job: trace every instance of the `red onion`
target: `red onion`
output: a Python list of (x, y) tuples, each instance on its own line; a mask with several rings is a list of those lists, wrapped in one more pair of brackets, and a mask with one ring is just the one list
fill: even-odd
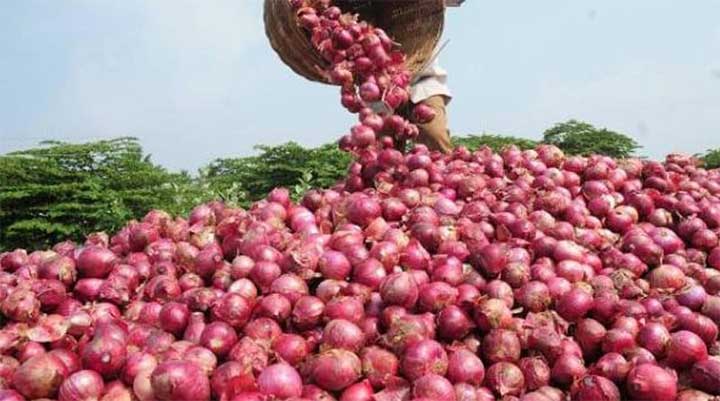
[(671, 340), (670, 333), (664, 325), (657, 323), (649, 322), (642, 327), (637, 337), (638, 344), (652, 353), (657, 357), (664, 357), (667, 347)]
[(512, 362), (516, 361), (520, 358), (521, 348), (520, 342), (515, 332), (509, 330), (499, 329), (493, 329), (483, 337), (483, 355), (488, 362), (496, 363), (497, 362)]
[(176, 334), (178, 334), (184, 331), (188, 323), (190, 312), (186, 305), (174, 302), (169, 302), (162, 307), (159, 317), (159, 323), (161, 328), (166, 331)]
[(628, 374), (626, 388), (630, 396), (638, 400), (653, 400), (670, 401), (675, 400), (677, 393), (677, 377), (666, 370), (656, 365), (648, 364), (640, 364), (632, 369)]
[(694, 364), (690, 373), (691, 380), (693, 387), (707, 392), (714, 395), (720, 395), (720, 361), (717, 359), (709, 358)]
[(251, 311), (251, 304), (244, 298), (238, 294), (228, 293), (218, 299), (212, 308), (212, 314), (213, 318), (224, 321), (229, 324), (234, 328), (238, 329), (243, 327), (247, 322), (250, 317)]
[(340, 401), (373, 401), (373, 389), (366, 379), (365, 381), (353, 384), (344, 390), (340, 398)]
[(227, 355), (237, 341), (237, 335), (234, 329), (228, 324), (224, 322), (211, 322), (205, 326), (200, 338), (200, 344), (207, 348), (220, 357)]
[(682, 330), (671, 334), (670, 341), (667, 348), (667, 362), (669, 365), (679, 369), (688, 368), (696, 362), (706, 359), (708, 355), (707, 347), (701, 338), (693, 332)]
[(88, 278), (104, 278), (109, 274), (117, 260), (116, 255), (108, 249), (97, 246), (90, 246), (83, 249), (80, 253), (77, 260), (77, 269), (81, 276)]
[(563, 385), (569, 385), (575, 380), (583, 376), (586, 372), (586, 367), (585, 367), (582, 359), (574, 355), (568, 354), (564, 354), (557, 359), (553, 365), (551, 372), (551, 377), (554, 382)]
[(82, 352), (81, 356), (83, 367), (93, 370), (108, 378), (118, 375), (126, 360), (126, 344), (118, 339), (107, 336), (96, 336), (93, 340), (86, 345)]
[(599, 358), (595, 365), (591, 368), (591, 372), (605, 377), (617, 383), (620, 383), (624, 381), (631, 367), (630, 363), (621, 355), (618, 353), (611, 352), (605, 354)]
[(356, 325), (349, 321), (341, 319), (336, 319), (328, 322), (325, 327), (323, 333), (323, 344), (328, 348), (337, 348), (344, 349), (356, 352), (360, 350), (364, 344), (365, 340), (363, 331)]
[(446, 373), (448, 366), (448, 356), (440, 344), (432, 340), (421, 340), (408, 346), (402, 359), (402, 371), (407, 378), (414, 380), (426, 374), (433, 373), (443, 375)]
[(484, 366), (481, 360), (473, 353), (467, 350), (461, 349), (451, 353), (448, 360), (448, 365), (447, 376), (450, 381), (454, 383), (470, 383), (468, 384), (478, 385), (482, 383), (484, 378)]
[(213, 372), (210, 383), (211, 387), (212, 395), (218, 399), (225, 400), (233, 399), (234, 396), (243, 392), (255, 389), (255, 381), (252, 375), (248, 374), (240, 363), (231, 361), (221, 365)]
[(454, 305), (450, 305), (441, 310), (437, 315), (438, 333), (441, 337), (452, 340), (458, 340), (464, 338), (474, 326), (473, 322), (468, 314), (464, 310), (459, 307)]
[(383, 300), (388, 305), (399, 305), (408, 308), (412, 307), (418, 299), (418, 287), (413, 277), (409, 273), (401, 272), (392, 274), (386, 277), (380, 285), (379, 290)]
[(190, 362), (184, 361), (170, 361), (161, 363), (152, 373), (151, 378), (152, 391), (157, 399), (163, 401), (174, 401), (178, 400), (191, 401), (201, 401), (210, 399), (210, 384), (208, 378), (199, 367)]
[(102, 394), (104, 389), (104, 385), (102, 377), (97, 373), (91, 370), (81, 370), (70, 375), (61, 385), (59, 391), (59, 401), (91, 401), (98, 400)]
[(445, 400), (454, 401), (456, 400), (455, 390), (451, 383), (445, 378), (436, 374), (427, 374), (417, 379), (413, 384), (413, 388), (412, 392), (415, 399)]
[(276, 355), (283, 361), (293, 366), (296, 366), (306, 358), (310, 350), (306, 341), (303, 337), (293, 334), (282, 334), (273, 341), (272, 348)]
[(518, 366), (522, 371), (527, 389), (531, 390), (535, 390), (548, 384), (550, 380), (550, 368), (543, 358), (537, 357), (528, 357), (520, 359)]
[(308, 329), (314, 327), (319, 323), (324, 311), (325, 305), (319, 298), (311, 296), (302, 296), (294, 305), (291, 315), (291, 320), (296, 327), (300, 329)]
[(574, 288), (560, 298), (556, 306), (557, 311), (564, 319), (572, 321), (577, 320), (583, 317), (588, 312), (589, 312), (593, 305), (593, 297), (586, 291), (579, 288)]
[(494, 299), (487, 299), (479, 304), (475, 310), (474, 318), (478, 328), (484, 332), (487, 332), (495, 328), (501, 328), (506, 326), (510, 323), (512, 316), (511, 312), (504, 301)]
[(60, 359), (65, 366), (68, 373), (69, 374), (73, 373), (81, 369), (81, 364), (79, 356), (74, 352), (69, 350), (63, 349), (54, 349), (48, 353)]
[(399, 361), (395, 355), (379, 347), (371, 346), (362, 350), (361, 355), (362, 370), (363, 374), (370, 382), (374, 387), (379, 388), (385, 387), (390, 379), (396, 375), (398, 371)]
[(612, 401), (621, 401), (621, 395), (617, 386), (611, 381), (601, 376), (588, 375), (573, 384), (571, 390), (572, 400), (575, 401), (595, 400)]
[(49, 398), (54, 397), (63, 382), (68, 374), (67, 369), (59, 358), (53, 355), (47, 354), (42, 354), (33, 357), (22, 363), (15, 371), (12, 382), (15, 389), (27, 399)]
[(362, 368), (360, 359), (353, 353), (349, 351), (338, 349), (333, 349), (321, 353), (312, 363), (312, 376), (317, 385), (324, 389), (331, 391), (338, 391), (347, 387), (356, 381), (361, 375)]
[(515, 364), (507, 362), (498, 362), (500, 363), (493, 364), (487, 371), (485, 382), (496, 394), (502, 397), (508, 395), (520, 395), (525, 387), (525, 381), (522, 371)]

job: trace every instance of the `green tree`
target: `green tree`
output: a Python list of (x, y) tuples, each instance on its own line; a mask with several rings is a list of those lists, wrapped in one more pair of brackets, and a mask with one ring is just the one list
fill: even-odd
[(461, 137), (456, 137), (452, 139), (455, 146), (464, 146), (473, 151), (483, 146), (487, 146), (495, 151), (499, 151), (510, 145), (515, 145), (524, 150), (535, 148), (538, 144), (536, 141), (524, 138), (520, 138), (511, 136), (507, 136), (487, 134), (481, 135), (472, 135)]
[(720, 148), (716, 149), (709, 150), (703, 154), (698, 156), (703, 162), (705, 168), (709, 169), (713, 169), (720, 168)]
[(557, 124), (543, 133), (543, 142), (557, 146), (567, 153), (581, 155), (600, 154), (618, 158), (626, 158), (632, 156), (636, 150), (640, 148), (636, 141), (626, 135), (603, 128), (597, 128), (588, 123), (574, 120), (569, 121)]
[(345, 175), (350, 161), (350, 155), (339, 150), (336, 144), (330, 144), (315, 148), (305, 148), (293, 142), (276, 146), (256, 146), (260, 154), (248, 157), (217, 159), (201, 171), (201, 179), (209, 189), (216, 193), (227, 195), (241, 193), (241, 204), (260, 199), (275, 187), (282, 186), (291, 189), (296, 198), (310, 188), (324, 188), (332, 186)]
[(80, 240), (87, 234), (96, 231), (114, 232), (131, 219), (140, 217), (155, 207), (174, 213), (185, 213), (193, 203), (202, 197), (191, 177), (187, 173), (173, 174), (152, 163), (149, 156), (145, 154), (135, 138), (120, 138), (110, 140), (81, 144), (57, 142), (44, 142), (41, 147), (15, 152), (0, 156), (0, 249), (18, 247), (43, 248), (65, 239)]

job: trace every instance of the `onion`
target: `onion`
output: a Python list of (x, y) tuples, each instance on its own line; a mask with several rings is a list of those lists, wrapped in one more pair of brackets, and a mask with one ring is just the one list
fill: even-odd
[(474, 326), (473, 322), (468, 314), (461, 308), (455, 305), (451, 305), (442, 309), (437, 315), (438, 333), (441, 337), (452, 340), (458, 340), (464, 338)]
[(69, 350), (63, 349), (54, 349), (48, 353), (60, 359), (65, 366), (69, 375), (81, 369), (81, 364), (79, 356), (74, 352)]
[(569, 385), (575, 380), (583, 376), (586, 372), (586, 368), (583, 363), (582, 359), (574, 355), (568, 354), (563, 354), (554, 362), (551, 372), (551, 377), (554, 382), (563, 385)]
[(83, 249), (80, 253), (77, 260), (77, 269), (81, 276), (88, 278), (104, 278), (109, 274), (117, 260), (116, 255), (108, 249), (97, 246), (90, 246)]
[(369, 401), (373, 400), (373, 389), (366, 379), (365, 381), (360, 382), (354, 384), (344, 390), (340, 398), (340, 401)]
[(254, 378), (244, 370), (243, 366), (237, 362), (230, 361), (219, 366), (213, 373), (210, 382), (212, 395), (218, 399), (227, 400), (232, 399), (235, 395), (247, 390), (254, 390), (255, 386)]
[(664, 325), (658, 323), (650, 322), (642, 327), (637, 337), (638, 344), (646, 349), (657, 357), (664, 357), (667, 347), (671, 340), (670, 333)]
[(445, 351), (440, 344), (432, 340), (427, 339), (416, 342), (408, 346), (401, 361), (401, 368), (404, 375), (409, 379), (414, 380), (426, 374), (433, 373), (441, 375), (445, 374), (448, 368), (448, 357)]
[(247, 322), (249, 320), (252, 309), (251, 304), (243, 297), (237, 294), (231, 293), (227, 293), (219, 299), (217, 301), (211, 309), (213, 318), (224, 321), (236, 329), (242, 328)]
[(708, 355), (707, 347), (701, 338), (693, 332), (682, 330), (671, 334), (669, 344), (667, 348), (667, 362), (669, 365), (679, 369), (688, 368), (697, 362), (706, 359)]
[(183, 361), (168, 361), (162, 363), (155, 368), (151, 375), (151, 383), (153, 393), (157, 400), (166, 401), (201, 401), (210, 399), (210, 384), (207, 377), (200, 368), (191, 362)]
[(574, 288), (561, 297), (558, 301), (556, 307), (558, 314), (567, 320), (572, 321), (577, 320), (581, 318), (590, 311), (593, 306), (593, 297), (586, 291), (579, 288)]
[(548, 384), (550, 380), (550, 368), (546, 362), (541, 357), (528, 357), (520, 359), (518, 365), (524, 375), (525, 385), (529, 390), (535, 390)]
[(642, 400), (655, 400), (670, 401), (675, 400), (677, 393), (677, 379), (675, 375), (656, 365), (648, 364), (640, 364), (632, 369), (628, 374), (626, 387), (629, 395), (635, 399)]
[(621, 355), (618, 353), (611, 352), (605, 354), (599, 358), (595, 365), (591, 368), (591, 372), (605, 377), (617, 383), (625, 382), (624, 381), (631, 367), (630, 363)]
[(83, 367), (96, 371), (106, 378), (110, 378), (118, 375), (126, 360), (126, 344), (118, 339), (108, 336), (96, 336), (96, 337), (84, 347), (81, 356)]
[(421, 377), (414, 382), (412, 392), (415, 399), (446, 400), (452, 401), (456, 400), (455, 390), (451, 383), (445, 378), (436, 374), (428, 374)]
[(299, 329), (309, 329), (316, 326), (319, 323), (324, 311), (325, 305), (319, 298), (312, 296), (304, 296), (299, 298), (295, 304), (291, 313), (291, 322)]
[(218, 356), (222, 357), (228, 354), (237, 341), (237, 335), (234, 329), (228, 324), (224, 322), (211, 322), (205, 326), (200, 338), (200, 344), (210, 350)]
[(365, 341), (365, 337), (363, 332), (358, 326), (351, 322), (343, 319), (336, 319), (328, 322), (325, 327), (323, 333), (323, 345), (331, 349), (333, 348), (344, 349), (356, 352), (360, 350), (363, 346)]
[(467, 383), (475, 385), (480, 385), (483, 381), (485, 373), (482, 361), (473, 353), (467, 350), (460, 349), (450, 354), (448, 362), (447, 378), (454, 383)]
[(361, 375), (362, 368), (360, 359), (353, 353), (349, 351), (338, 349), (332, 349), (319, 354), (312, 364), (312, 377), (318, 386), (329, 391), (338, 391), (344, 389), (359, 379)]
[(497, 362), (515, 362), (520, 358), (521, 350), (520, 342), (515, 332), (509, 330), (499, 329), (493, 329), (483, 337), (483, 355), (488, 362), (496, 363)]
[(502, 397), (509, 395), (520, 395), (525, 386), (525, 382), (522, 371), (515, 364), (507, 362), (499, 362), (489, 367), (486, 376), (486, 384), (498, 395)]
[(690, 372), (691, 380), (693, 387), (715, 395), (720, 395), (720, 361), (716, 359), (710, 358), (698, 362), (694, 364)]
[(297, 365), (305, 359), (310, 351), (306, 340), (301, 336), (293, 334), (282, 334), (273, 341), (272, 349), (281, 360), (293, 366)]
[(21, 364), (15, 371), (12, 382), (15, 389), (27, 399), (50, 398), (55, 396), (62, 383), (68, 375), (66, 367), (58, 357), (48, 354), (40, 354), (29, 359)]
[(621, 396), (618, 387), (611, 381), (601, 376), (588, 375), (573, 384), (571, 389), (572, 401), (596, 400), (621, 401)]
[(386, 277), (380, 285), (379, 291), (385, 304), (390, 305), (399, 305), (410, 309), (418, 299), (418, 287), (413, 277), (409, 273), (401, 272), (392, 274)]
[[(393, 354), (377, 347), (370, 347), (362, 350), (362, 359), (361, 364), (363, 373), (369, 380), (372, 385), (376, 387), (384, 387), (389, 379), (397, 373), (398, 367), (398, 360)], [(337, 383), (328, 383), (331, 384), (339, 384)], [(353, 359), (348, 357), (348, 360)]]
[(604, 326), (594, 319), (587, 319), (583, 319), (578, 322), (576, 327), (574, 336), (583, 351), (584, 356), (594, 356), (599, 351), (604, 338), (605, 338), (607, 332)]
[(190, 312), (186, 305), (174, 302), (169, 302), (162, 307), (159, 317), (159, 323), (161, 328), (166, 331), (176, 334), (178, 334), (184, 331), (188, 323)]
[(85, 401), (98, 400), (102, 394), (104, 389), (104, 385), (102, 377), (97, 373), (91, 370), (81, 370), (69, 376), (61, 385), (59, 391), (59, 401)]

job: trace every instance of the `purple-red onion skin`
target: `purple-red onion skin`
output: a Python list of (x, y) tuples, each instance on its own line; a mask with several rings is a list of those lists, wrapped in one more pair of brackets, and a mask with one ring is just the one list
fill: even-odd
[(82, 370), (72, 374), (64, 381), (59, 390), (59, 401), (94, 401), (99, 399), (103, 392), (105, 386), (102, 378), (99, 374), (91, 370)]
[(633, 368), (629, 373), (627, 378), (626, 387), (627, 392), (633, 399), (644, 400), (673, 401), (676, 397), (678, 388), (677, 377), (672, 373), (656, 365), (650, 364), (642, 364)]
[(42, 354), (33, 357), (21, 364), (15, 371), (13, 379), (13, 384), (15, 389), (28, 399), (47, 398), (51, 398), (56, 395), (62, 383), (68, 375), (67, 370), (61, 360), (55, 356), (48, 354)]
[(714, 395), (720, 395), (720, 360), (713, 358), (709, 358), (695, 363), (691, 369), (690, 373), (691, 381), (693, 387)]
[(153, 393), (157, 400), (164, 401), (209, 401), (211, 393), (209, 379), (198, 366), (186, 361), (168, 361), (160, 364), (153, 370), (151, 377), (151, 382)]

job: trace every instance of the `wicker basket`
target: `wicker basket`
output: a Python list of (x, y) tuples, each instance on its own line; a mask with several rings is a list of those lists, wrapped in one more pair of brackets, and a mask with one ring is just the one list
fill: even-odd
[[(414, 74), (423, 68), (432, 56), (443, 31), (444, 21), (444, 0), (339, 0), (335, 3), (345, 11), (358, 13), (364, 19), (385, 30), (397, 42), (401, 44), (407, 56), (407, 66)], [(319, 70), (324, 70), (329, 65), (313, 48), (306, 32), (296, 24), (294, 12), (287, 0), (265, 0), (264, 9), (264, 17), (266, 33), (273, 48), (284, 62), (295, 72), (312, 81), (328, 83)]]

